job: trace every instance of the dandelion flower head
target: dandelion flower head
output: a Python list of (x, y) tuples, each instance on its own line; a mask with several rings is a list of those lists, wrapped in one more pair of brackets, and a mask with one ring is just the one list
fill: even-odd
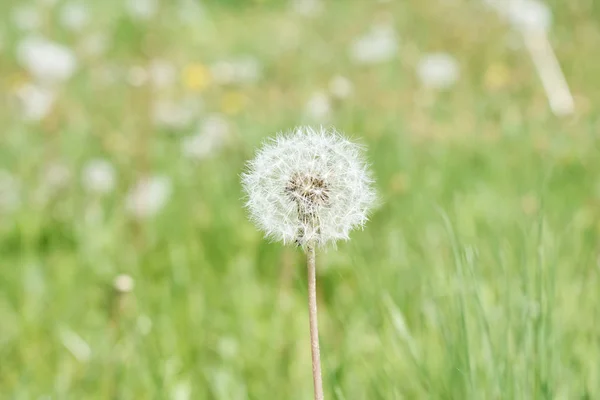
[(265, 144), (248, 164), (247, 172), (242, 175), (242, 183), (247, 196), (247, 207), (252, 219), (268, 238), (286, 243), (295, 243), (301, 246), (322, 246), (340, 240), (347, 240), (352, 229), (362, 227), (368, 219), (368, 214), (376, 199), (368, 166), (363, 158), (363, 148), (347, 139), (338, 132), (322, 128), (298, 127), (292, 133), (278, 135)]

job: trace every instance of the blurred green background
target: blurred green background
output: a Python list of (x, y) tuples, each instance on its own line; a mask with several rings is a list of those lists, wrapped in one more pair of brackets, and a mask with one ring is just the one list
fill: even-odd
[(310, 399), (312, 390), (304, 257), (301, 250), (267, 242), (246, 218), (238, 176), (264, 138), (300, 124), (334, 126), (367, 146), (381, 202), (365, 230), (352, 233), (352, 240), (318, 255), (319, 312), (325, 389), (328, 399), (600, 399), (599, 245), (600, 222), (599, 79), (600, 3), (593, 0), (553, 1), (529, 14), (548, 23), (544, 9), (554, 16), (546, 34), (559, 60), (576, 102), (572, 115), (554, 116), (519, 28), (498, 2), (470, 0), (390, 1), (288, 1), (30, 0), (0, 4), (0, 127), (0, 398), (10, 399)]

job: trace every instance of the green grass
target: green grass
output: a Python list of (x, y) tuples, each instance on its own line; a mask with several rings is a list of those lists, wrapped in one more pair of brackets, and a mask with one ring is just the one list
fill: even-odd
[[(524, 49), (511, 49), (511, 30), (478, 1), (400, 2), (332, 1), (320, 16), (310, 20), (293, 14), (280, 1), (226, 6), (210, 3), (197, 23), (179, 24), (176, 4), (162, 6), (160, 16), (146, 23), (130, 19), (117, 1), (96, 2), (89, 31), (107, 32), (112, 45), (103, 57), (82, 59), (77, 74), (66, 84), (52, 113), (39, 123), (23, 123), (13, 100), (0, 109), (0, 166), (21, 180), (22, 202), (20, 210), (0, 215), (0, 397), (7, 399), (185, 399), (182, 393), (190, 390), (190, 399), (309, 399), (312, 394), (304, 257), (300, 250), (266, 242), (246, 218), (238, 175), (263, 138), (304, 122), (304, 104), (312, 92), (324, 88), (336, 73), (354, 82), (354, 96), (335, 105), (329, 122), (367, 145), (382, 202), (368, 225), (336, 249), (318, 254), (319, 311), (325, 391), (328, 399), (600, 399), (600, 303), (598, 299), (600, 224), (600, 154), (598, 142), (600, 87), (596, 56), (600, 43), (600, 10), (595, 1), (550, 2), (556, 19), (550, 37), (576, 99), (575, 116), (559, 119), (551, 113), (534, 67)], [(165, 94), (133, 87), (123, 80), (109, 86), (100, 79), (102, 68), (138, 65), (157, 57), (172, 61), (182, 71), (190, 64), (206, 65), (237, 54), (254, 54), (264, 66), (262, 79), (236, 88), (211, 84), (197, 92), (178, 82), (167, 95), (202, 98), (199, 121), (212, 112), (226, 112), (232, 134), (223, 150), (197, 163), (180, 156), (180, 137), (189, 133), (156, 128), (150, 121), (151, 98)], [(139, 223), (126, 213), (124, 197), (130, 185), (145, 173), (164, 173), (173, 179), (173, 195), (158, 217)], [(370, 67), (353, 65), (347, 47), (373, 24), (389, 18), (400, 35), (400, 52), (392, 62)], [(462, 68), (458, 84), (442, 94), (422, 89), (413, 71), (421, 54), (439, 50), (454, 54)], [(111, 160), (118, 169), (117, 191), (99, 201), (104, 218), (85, 218), (94, 200), (82, 189), (78, 173), (86, 160), (100, 156)], [(10, 5), (0, 5), (4, 48), (0, 64), (0, 89), (10, 100), (17, 85), (30, 79), (15, 61), (14, 50), (20, 34), (10, 21)], [(69, 166), (74, 174), (70, 185), (41, 203), (35, 199), (46, 166), (57, 160)], [(79, 37), (57, 26), (54, 12), (46, 12), (42, 32), (60, 42), (75, 46)], [(111, 281), (122, 272), (134, 277), (135, 289), (118, 304)], [(73, 332), (90, 345), (90, 358), (73, 356)], [(239, 107), (227, 108), (231, 98), (242, 99)], [(496, 78), (497, 70), (508, 71), (508, 78)]]

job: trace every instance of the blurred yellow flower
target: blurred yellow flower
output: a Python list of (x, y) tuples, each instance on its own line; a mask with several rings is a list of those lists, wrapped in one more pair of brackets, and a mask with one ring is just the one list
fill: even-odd
[(183, 71), (182, 75), (182, 79), (184, 86), (188, 89), (195, 91), (202, 91), (209, 85), (211, 81), (211, 77), (209, 69), (201, 63), (195, 63), (186, 66)]
[(246, 106), (247, 102), (247, 98), (244, 93), (237, 91), (232, 91), (224, 94), (221, 100), (221, 111), (226, 114), (233, 115), (239, 113)]
[(485, 74), (484, 81), (485, 85), (488, 90), (495, 91), (504, 88), (509, 83), (510, 79), (510, 71), (506, 65), (502, 64), (492, 64), (487, 70)]

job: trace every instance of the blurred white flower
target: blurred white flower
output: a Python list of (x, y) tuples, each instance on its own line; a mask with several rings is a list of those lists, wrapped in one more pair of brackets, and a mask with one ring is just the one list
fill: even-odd
[(56, 98), (55, 93), (49, 89), (33, 84), (26, 84), (18, 88), (16, 93), (20, 103), (24, 120), (32, 121), (38, 121), (46, 117), (51, 110)]
[(110, 193), (114, 190), (116, 183), (116, 174), (114, 166), (106, 160), (102, 159), (94, 159), (87, 162), (82, 169), (81, 180), (83, 187), (89, 192), (102, 195)]
[(369, 32), (355, 40), (350, 49), (350, 54), (355, 62), (363, 64), (375, 64), (385, 62), (391, 60), (396, 54), (398, 50), (397, 36), (393, 26), (387, 25), (378, 25), (371, 28)]
[(310, 97), (305, 106), (305, 113), (307, 117), (317, 122), (326, 120), (330, 116), (331, 110), (331, 103), (329, 98), (327, 94), (322, 91), (316, 92)]
[(39, 81), (45, 83), (53, 83), (67, 80), (72, 76), (77, 67), (77, 60), (73, 52), (69, 48), (51, 41), (39, 36), (29, 36), (19, 42), (17, 50), (17, 57), (20, 64)]
[(182, 129), (189, 126), (194, 120), (200, 108), (200, 104), (194, 99), (189, 98), (189, 99), (174, 100), (168, 99), (159, 99), (154, 102), (152, 113), (152, 117), (155, 124), (161, 127), (171, 129)]
[(113, 286), (116, 291), (120, 293), (127, 293), (132, 292), (135, 286), (135, 282), (133, 278), (129, 275), (125, 274), (120, 274), (114, 279)]
[(248, 56), (228, 60), (220, 61), (212, 65), (210, 69), (212, 77), (217, 84), (236, 84), (251, 83), (257, 81), (260, 77), (262, 73), (262, 66), (256, 57)]
[(20, 195), (21, 187), (20, 182), (7, 170), (0, 169), (0, 212), (5, 213), (16, 211), (21, 206), (21, 193)]
[(89, 6), (84, 3), (74, 2), (70, 2), (62, 6), (60, 13), (60, 22), (62, 26), (69, 30), (77, 32), (83, 30), (89, 23), (90, 19), (90, 15)]
[(39, 29), (41, 25), (42, 20), (40, 12), (35, 6), (31, 5), (21, 5), (14, 10), (12, 14), (12, 18), (13, 22), (18, 29), (25, 31), (34, 31)]
[(149, 66), (149, 71), (150, 79), (153, 85), (158, 88), (166, 88), (170, 87), (174, 85), (177, 79), (177, 69), (174, 64), (166, 60), (156, 59), (152, 60)]
[(294, 12), (304, 16), (311, 17), (315, 16), (321, 13), (323, 9), (323, 4), (322, 0), (291, 0), (291, 5)]
[(218, 115), (213, 115), (203, 120), (197, 133), (187, 137), (181, 141), (181, 149), (184, 156), (194, 159), (203, 159), (217, 152), (223, 145), (227, 139), (229, 132), (229, 124), (224, 118)]
[(126, 8), (131, 17), (141, 20), (147, 20), (152, 18), (156, 13), (159, 5), (157, 0), (127, 0), (126, 4)]
[(140, 219), (153, 217), (162, 210), (168, 201), (172, 191), (172, 187), (171, 180), (167, 177), (161, 175), (142, 179), (131, 189), (126, 198), (126, 208), (133, 216)]
[(548, 31), (552, 22), (552, 15), (551, 11), (547, 5), (541, 1), (537, 0), (510, 0), (504, 3), (504, 12), (507, 16), (510, 22), (517, 28), (525, 30)]
[(340, 99), (344, 99), (350, 96), (353, 91), (353, 87), (352, 82), (348, 79), (342, 76), (338, 75), (331, 79), (329, 83), (329, 90), (333, 97)]
[(247, 172), (242, 175), (242, 184), (247, 196), (246, 205), (251, 218), (270, 239), (301, 245), (322, 245), (348, 239), (350, 231), (363, 226), (367, 222), (369, 210), (373, 207), (376, 197), (372, 184), (371, 175), (363, 158), (363, 148), (333, 130), (315, 129), (307, 127), (298, 127), (290, 134), (280, 135), (266, 143), (247, 166)]
[(422, 57), (417, 66), (417, 74), (421, 82), (424, 86), (439, 89), (447, 88), (455, 84), (459, 77), (460, 72), (458, 64), (454, 57), (446, 53), (433, 53)]

